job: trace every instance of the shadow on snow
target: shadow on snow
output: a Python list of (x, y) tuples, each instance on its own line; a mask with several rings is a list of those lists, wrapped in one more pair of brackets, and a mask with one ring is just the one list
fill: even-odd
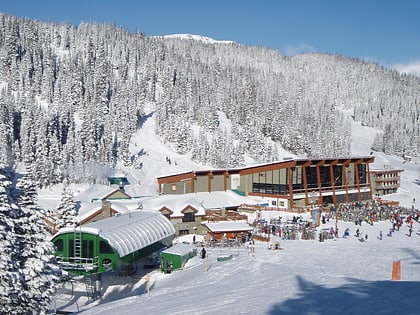
[(294, 299), (290, 299), (283, 303), (275, 304), (267, 314), (309, 314), (313, 315), (330, 314), (390, 314), (395, 312), (395, 305), (399, 305), (400, 309), (399, 314), (419, 314), (418, 302), (420, 282), (394, 281), (379, 281), (375, 282), (356, 279), (348, 279), (349, 283), (340, 287), (329, 288), (307, 281), (301, 277), (297, 277), (298, 284), (300, 293)]

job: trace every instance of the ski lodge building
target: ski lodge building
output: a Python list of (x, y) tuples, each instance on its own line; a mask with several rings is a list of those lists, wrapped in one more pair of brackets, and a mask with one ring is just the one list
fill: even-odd
[(335, 205), (343, 203), (372, 200), (372, 194), (371, 178), (369, 174), (369, 164), (374, 162), (374, 156), (367, 156), (363, 157), (312, 159), (292, 159), (271, 163), (235, 169), (194, 171), (178, 174), (158, 177), (159, 194), (180, 194), (200, 192), (226, 191), (231, 190), (243, 196), (261, 198), (261, 204), (265, 206), (284, 209), (289, 209), (301, 207), (331, 204)]
[(384, 195), (395, 193), (397, 192), (400, 185), (400, 181), (401, 177), (400, 173), (405, 170), (399, 169), (384, 169), (382, 170), (370, 170), (370, 174), (372, 186), (372, 195), (378, 198)]

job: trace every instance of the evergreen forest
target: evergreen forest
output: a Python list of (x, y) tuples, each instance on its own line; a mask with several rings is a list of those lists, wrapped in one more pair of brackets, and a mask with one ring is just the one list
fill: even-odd
[[(94, 182), (100, 173), (113, 168), (120, 162), (128, 166), (136, 161), (129, 151), (130, 138), (150, 114), (156, 117), (155, 133), (180, 154), (190, 154), (194, 161), (216, 167), (243, 166), (247, 155), (259, 163), (280, 160), (279, 148), (309, 158), (349, 156), (351, 139), (350, 125), (351, 119), (378, 131), (372, 150), (398, 155), (417, 155), (420, 144), (420, 77), (402, 74), (374, 63), (332, 54), (309, 53), (289, 57), (269, 47), (251, 47), (232, 42), (219, 42), (199, 36), (147, 36), (139, 32), (133, 33), (111, 24), (84, 23), (77, 25), (49, 23), (0, 14), (0, 162), (11, 167), (20, 161), (27, 165), (39, 188), (63, 182)], [(154, 110), (146, 114), (145, 108)]]

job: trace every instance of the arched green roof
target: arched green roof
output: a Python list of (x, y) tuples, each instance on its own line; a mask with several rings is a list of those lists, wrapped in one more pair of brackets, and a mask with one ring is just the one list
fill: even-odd
[(98, 221), (74, 228), (62, 228), (53, 238), (59, 235), (69, 233), (74, 233), (76, 228), (78, 232), (96, 235), (108, 241), (111, 246), (117, 251), (120, 257), (124, 257), (150, 245), (168, 238), (175, 236), (175, 229), (172, 223), (164, 216), (158, 212), (154, 211), (141, 210), (137, 210)]

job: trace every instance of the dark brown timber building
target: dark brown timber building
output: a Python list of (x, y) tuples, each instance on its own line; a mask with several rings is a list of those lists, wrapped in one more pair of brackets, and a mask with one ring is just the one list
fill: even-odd
[(243, 196), (261, 197), (261, 203), (267, 206), (288, 209), (308, 206), (347, 203), (372, 200), (372, 188), (369, 173), (369, 164), (374, 162), (374, 156), (366, 156), (364, 157), (312, 159), (292, 159), (276, 162), (235, 169), (194, 171), (173, 175), (158, 177), (159, 193), (164, 194), (181, 194), (199, 192), (223, 191), (232, 190)]

